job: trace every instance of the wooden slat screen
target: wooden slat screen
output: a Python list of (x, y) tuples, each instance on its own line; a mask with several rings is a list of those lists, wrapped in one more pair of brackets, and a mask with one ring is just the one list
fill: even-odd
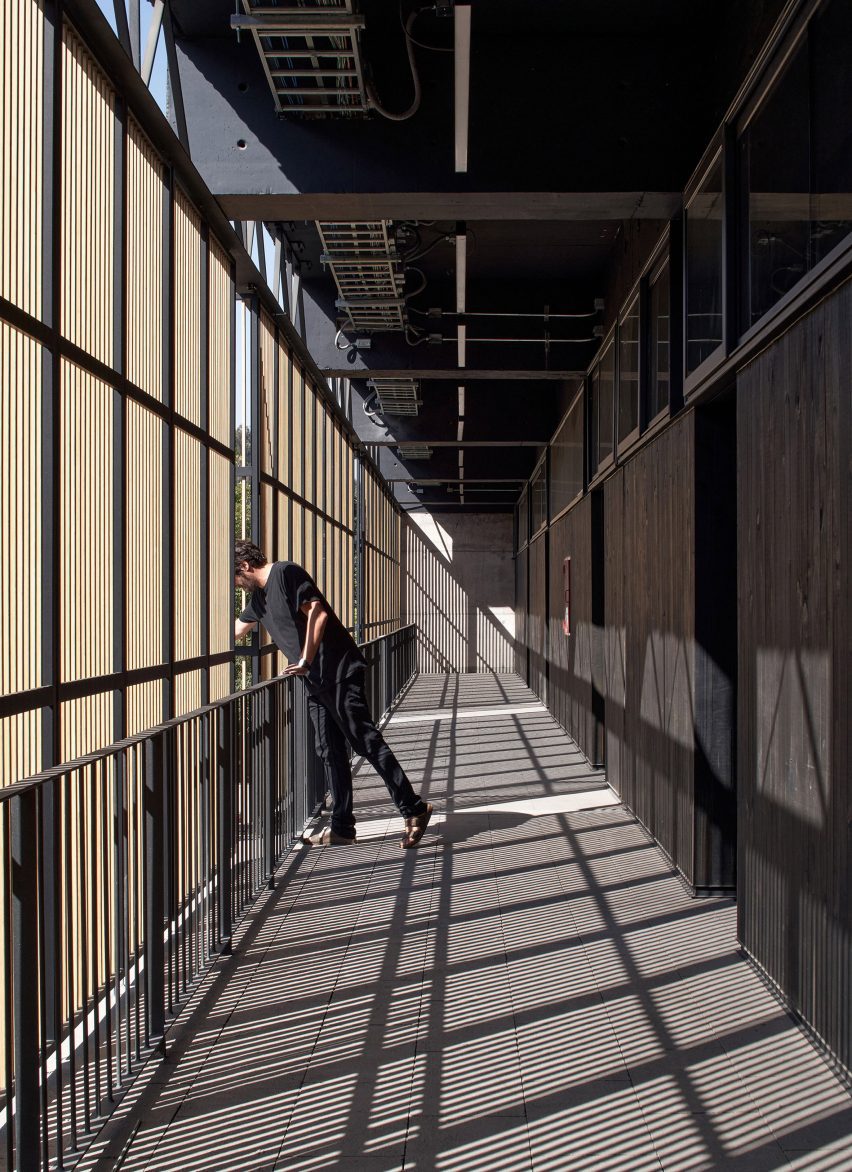
[(61, 455), (60, 560), (59, 588), (61, 603), (61, 670), (63, 680), (72, 681), (110, 674), (113, 669), (113, 598), (116, 585), (113, 572), (113, 545), (116, 520), (113, 511), (113, 471), (114, 389), (68, 361), (62, 363), (60, 426)]
[(127, 375), (133, 383), (156, 399), (163, 399), (163, 322), (162, 318), (163, 256), (161, 231), (156, 227), (163, 224), (164, 202), (164, 170), (161, 162), (139, 126), (130, 118), (127, 137), (127, 247), (132, 269), (127, 284)]
[(211, 238), (209, 256), (208, 366), (209, 428), (212, 437), (231, 448), (233, 442), (231, 421), (232, 377), (231, 351), (233, 330), (231, 322), (234, 299), (234, 287), (227, 254), (215, 238)]
[(162, 596), (164, 548), (162, 540), (156, 538), (162, 522), (164, 492), (163, 479), (163, 450), (166, 425), (157, 415), (136, 403), (127, 403), (126, 429), (127, 464), (126, 497), (128, 514), (134, 518), (134, 524), (127, 530), (127, 571), (125, 584), (127, 617), (127, 667), (131, 670), (148, 667), (164, 661), (163, 628), (163, 609), (168, 603)]
[(401, 621), (401, 569), (400, 560), (401, 518), (398, 508), (372, 468), (364, 466), (364, 596), (364, 634), (367, 639), (374, 638), (399, 628)]
[(117, 257), (114, 236), (114, 213), (116, 150), (115, 94), (74, 30), (65, 25), (63, 40), (62, 205), (62, 329), (65, 336), (88, 354), (110, 366), (113, 361), (114, 321), (114, 270)]
[(175, 191), (174, 212), (174, 257), (175, 265), (174, 288), (175, 374), (174, 402), (175, 409), (186, 418), (197, 424), (201, 423), (201, 255), (202, 251), (201, 218), (179, 186)]
[(17, 472), (0, 478), (0, 557), (13, 582), (23, 584), (26, 592), (26, 615), (18, 614), (15, 621), (5, 621), (0, 648), (0, 692), (5, 695), (38, 687), (42, 684), (41, 653), (42, 563), (40, 553), (40, 524), (43, 473), (41, 445), (42, 407), (42, 347), (22, 333), (4, 324), (0, 324), (0, 468)]
[(5, 0), (0, 18), (0, 65), (3, 81), (3, 112), (0, 118), (0, 233), (4, 242), (0, 254), (0, 295), (35, 317), (41, 315), (42, 279), (43, 151), (44, 147), (43, 124), (44, 69), (43, 62), (44, 20), (42, 6), (34, 0)]
[(211, 452), (209, 458), (209, 577), (210, 587), (209, 636), (210, 654), (215, 655), (229, 650), (232, 630), (231, 611), (233, 600), (232, 579), (233, 575), (232, 558), (233, 553), (230, 529), (222, 520), (233, 513), (233, 494), (231, 486), (231, 466), (228, 460), (222, 456)]
[[(0, 58), (4, 71), (3, 112), (0, 121), (0, 225), (4, 234), (0, 295), (17, 308), (0, 317), (0, 554), (27, 587), (26, 622), (9, 624), (0, 644), (0, 761), (3, 784), (154, 725), (209, 696), (215, 670), (216, 696), (230, 688), (234, 330), (233, 262), (142, 127), (151, 113), (129, 110), (77, 31), (66, 21), (59, 30), (60, 100), (56, 125), (44, 100), (49, 39), (41, 5), (32, 0), (9, 0), (0, 19)], [(49, 285), (42, 286), (45, 273), (56, 279), (56, 317)], [(174, 590), (191, 579), (193, 590)]]

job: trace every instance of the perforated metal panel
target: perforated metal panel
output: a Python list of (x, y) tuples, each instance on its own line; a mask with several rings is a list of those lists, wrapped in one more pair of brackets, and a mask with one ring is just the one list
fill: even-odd
[(405, 328), (404, 271), (391, 234), (391, 220), (347, 222), (317, 221), (323, 250), (320, 261), (332, 272), (340, 297), (336, 303), (342, 317), (346, 317), (356, 331), (400, 331)]
[(359, 38), (365, 19), (355, 12), (352, 0), (300, 0), (298, 5), (266, 0), (242, 0), (245, 14), (232, 17), (232, 27), (250, 30), (257, 47), (279, 114), (323, 117), (367, 113), (367, 106)]
[(417, 416), (421, 402), (419, 395), (419, 381), (412, 379), (376, 379), (368, 380), (368, 387), (375, 391), (378, 397), (382, 414)]

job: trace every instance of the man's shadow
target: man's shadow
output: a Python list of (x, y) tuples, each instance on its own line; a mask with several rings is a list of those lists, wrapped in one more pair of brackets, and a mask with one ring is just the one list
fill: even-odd
[(430, 826), (430, 830), (434, 835), (447, 842), (462, 842), (487, 831), (508, 830), (521, 826), (529, 820), (531, 815), (522, 813), (480, 810), (462, 810), (443, 813), (442, 820)]

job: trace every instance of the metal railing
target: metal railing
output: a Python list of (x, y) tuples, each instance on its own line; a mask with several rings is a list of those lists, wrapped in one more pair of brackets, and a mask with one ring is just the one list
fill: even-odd
[[(316, 759), (305, 690), (293, 680), (280, 677), (0, 791), (0, 948), (5, 953), (0, 979), (0, 1167), (23, 1170), (70, 1166), (102, 1125), (215, 957), (229, 948), (233, 931), (260, 890), (273, 882), (274, 868), (323, 798), (322, 771)], [(376, 718), (390, 707), (415, 670), (415, 627), (409, 627), (365, 644), (368, 695)]]

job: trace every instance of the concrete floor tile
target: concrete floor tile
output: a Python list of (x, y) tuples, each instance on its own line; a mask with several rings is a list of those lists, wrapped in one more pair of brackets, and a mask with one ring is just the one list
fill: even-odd
[(433, 1172), (526, 1172), (532, 1168), (526, 1120), (513, 1116), (503, 1116), (493, 1113), (456, 1125), (442, 1125), (437, 1118), (413, 1115), (405, 1149), (404, 1171)]
[(528, 1125), (533, 1167), (537, 1172), (561, 1172), (566, 1169), (596, 1172), (659, 1171), (661, 1166), (638, 1102), (630, 1086), (596, 1083), (566, 1091), (552, 1093), (538, 1100), (527, 1100)]

